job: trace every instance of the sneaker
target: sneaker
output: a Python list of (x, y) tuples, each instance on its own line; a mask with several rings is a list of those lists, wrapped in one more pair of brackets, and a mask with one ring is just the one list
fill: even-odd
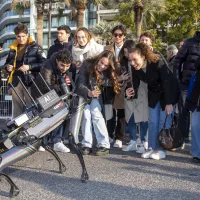
[(141, 144), (136, 152), (137, 153), (138, 153), (142, 154), (146, 152), (144, 145), (145, 144)]
[(122, 141), (120, 140), (116, 140), (113, 146), (114, 147), (118, 148), (122, 148)]
[(150, 156), (154, 151), (152, 149), (148, 149), (148, 150), (140, 156), (145, 159), (151, 158), (150, 157)]
[(136, 149), (136, 141), (132, 140), (129, 142), (129, 145), (127, 147), (122, 149), (122, 151), (127, 151), (125, 152), (131, 151), (135, 151)]
[(150, 156), (150, 158), (157, 160), (164, 159), (166, 156), (164, 151), (158, 150), (160, 151), (154, 151)]
[(66, 153), (70, 152), (70, 149), (65, 146), (62, 141), (61, 142), (55, 143), (54, 146), (54, 150), (57, 151), (61, 152)]
[(86, 147), (83, 147), (81, 148), (82, 152), (83, 155), (88, 155), (92, 153), (92, 148)]
[(40, 152), (44, 152), (45, 151), (45, 147), (44, 149), (41, 145), (38, 150)]
[(97, 150), (95, 155), (97, 156), (108, 155), (109, 153), (109, 149), (104, 147), (99, 147), (101, 148), (97, 148), (99, 149)]
[(148, 142), (146, 140), (143, 144), (146, 151), (148, 148)]

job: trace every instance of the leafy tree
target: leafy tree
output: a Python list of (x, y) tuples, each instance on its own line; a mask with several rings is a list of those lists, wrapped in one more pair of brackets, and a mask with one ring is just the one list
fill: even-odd
[(195, 31), (200, 29), (200, 1), (198, 0), (166, 0), (166, 12), (160, 15), (157, 15), (157, 21), (156, 23), (160, 25), (159, 32), (160, 34), (165, 35), (166, 42), (169, 44), (178, 43), (184, 39), (185, 39), (192, 36), (193, 35)]

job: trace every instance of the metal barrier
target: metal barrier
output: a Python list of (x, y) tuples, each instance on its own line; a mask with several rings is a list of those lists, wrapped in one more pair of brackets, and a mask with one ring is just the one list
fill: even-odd
[(13, 116), (13, 111), (12, 96), (8, 94), (8, 88), (7, 79), (3, 78), (1, 79), (0, 96), (0, 119), (5, 119), (12, 118)]

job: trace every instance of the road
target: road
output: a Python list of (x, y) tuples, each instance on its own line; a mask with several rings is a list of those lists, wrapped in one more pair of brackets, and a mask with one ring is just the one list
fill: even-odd
[[(67, 167), (67, 171), (62, 174), (58, 174), (58, 165), (54, 158), (47, 152), (38, 152), (6, 169), (5, 172), (8, 173), (20, 189), (20, 195), (14, 198), (16, 200), (122, 200), (200, 200), (200, 164), (193, 163), (189, 154), (189, 150), (177, 152), (167, 152), (167, 159), (158, 161), (147, 159), (142, 159), (139, 154), (132, 152), (123, 152), (119, 149), (112, 148), (110, 155), (99, 157), (93, 155), (85, 156), (85, 161), (90, 178), (87, 184), (80, 181), (81, 169), (80, 164), (75, 154), (69, 153), (59, 153), (59, 155)], [(9, 186), (3, 178), (0, 182), (0, 200), (6, 200), (10, 199), (8, 195)]]

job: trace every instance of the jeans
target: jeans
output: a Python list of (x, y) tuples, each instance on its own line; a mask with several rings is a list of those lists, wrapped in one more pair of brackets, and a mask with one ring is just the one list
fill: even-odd
[[(136, 140), (136, 124), (134, 119), (134, 115), (132, 115), (128, 123), (127, 124), (127, 130), (130, 136), (131, 141), (132, 140)], [(140, 127), (140, 133), (141, 141), (145, 141), (145, 137), (147, 133), (148, 127), (148, 122), (141, 122), (139, 123)]]
[(181, 133), (183, 134), (184, 138), (188, 138), (189, 136), (190, 117), (190, 113), (188, 109), (186, 109), (185, 104), (187, 93), (188, 92), (186, 88), (185, 90), (181, 90), (181, 93), (178, 104), (178, 108), (179, 112), (178, 117), (178, 127)]
[[(158, 138), (158, 134), (161, 130), (163, 127), (166, 116), (167, 115), (165, 111), (162, 111), (161, 107), (159, 102), (158, 102), (155, 108), (149, 108), (149, 124), (148, 141), (148, 147), (154, 149), (152, 150), (157, 150), (159, 149)], [(170, 116), (168, 116), (166, 124), (166, 129), (170, 128), (171, 126), (172, 121), (172, 117)]]
[(191, 124), (192, 132), (192, 143), (191, 148), (193, 158), (194, 157), (196, 157), (200, 158), (200, 112), (198, 112), (195, 110), (192, 114)]
[(106, 125), (105, 120), (101, 112), (102, 109), (98, 99), (94, 98), (91, 103), (86, 105), (84, 109), (84, 116), (82, 124), (82, 129), (83, 139), (82, 144), (84, 147), (88, 147), (91, 148), (93, 143), (92, 130), (92, 123), (93, 125), (93, 126), (97, 141), (99, 147), (111, 148), (110, 147), (109, 138), (107, 129)]

